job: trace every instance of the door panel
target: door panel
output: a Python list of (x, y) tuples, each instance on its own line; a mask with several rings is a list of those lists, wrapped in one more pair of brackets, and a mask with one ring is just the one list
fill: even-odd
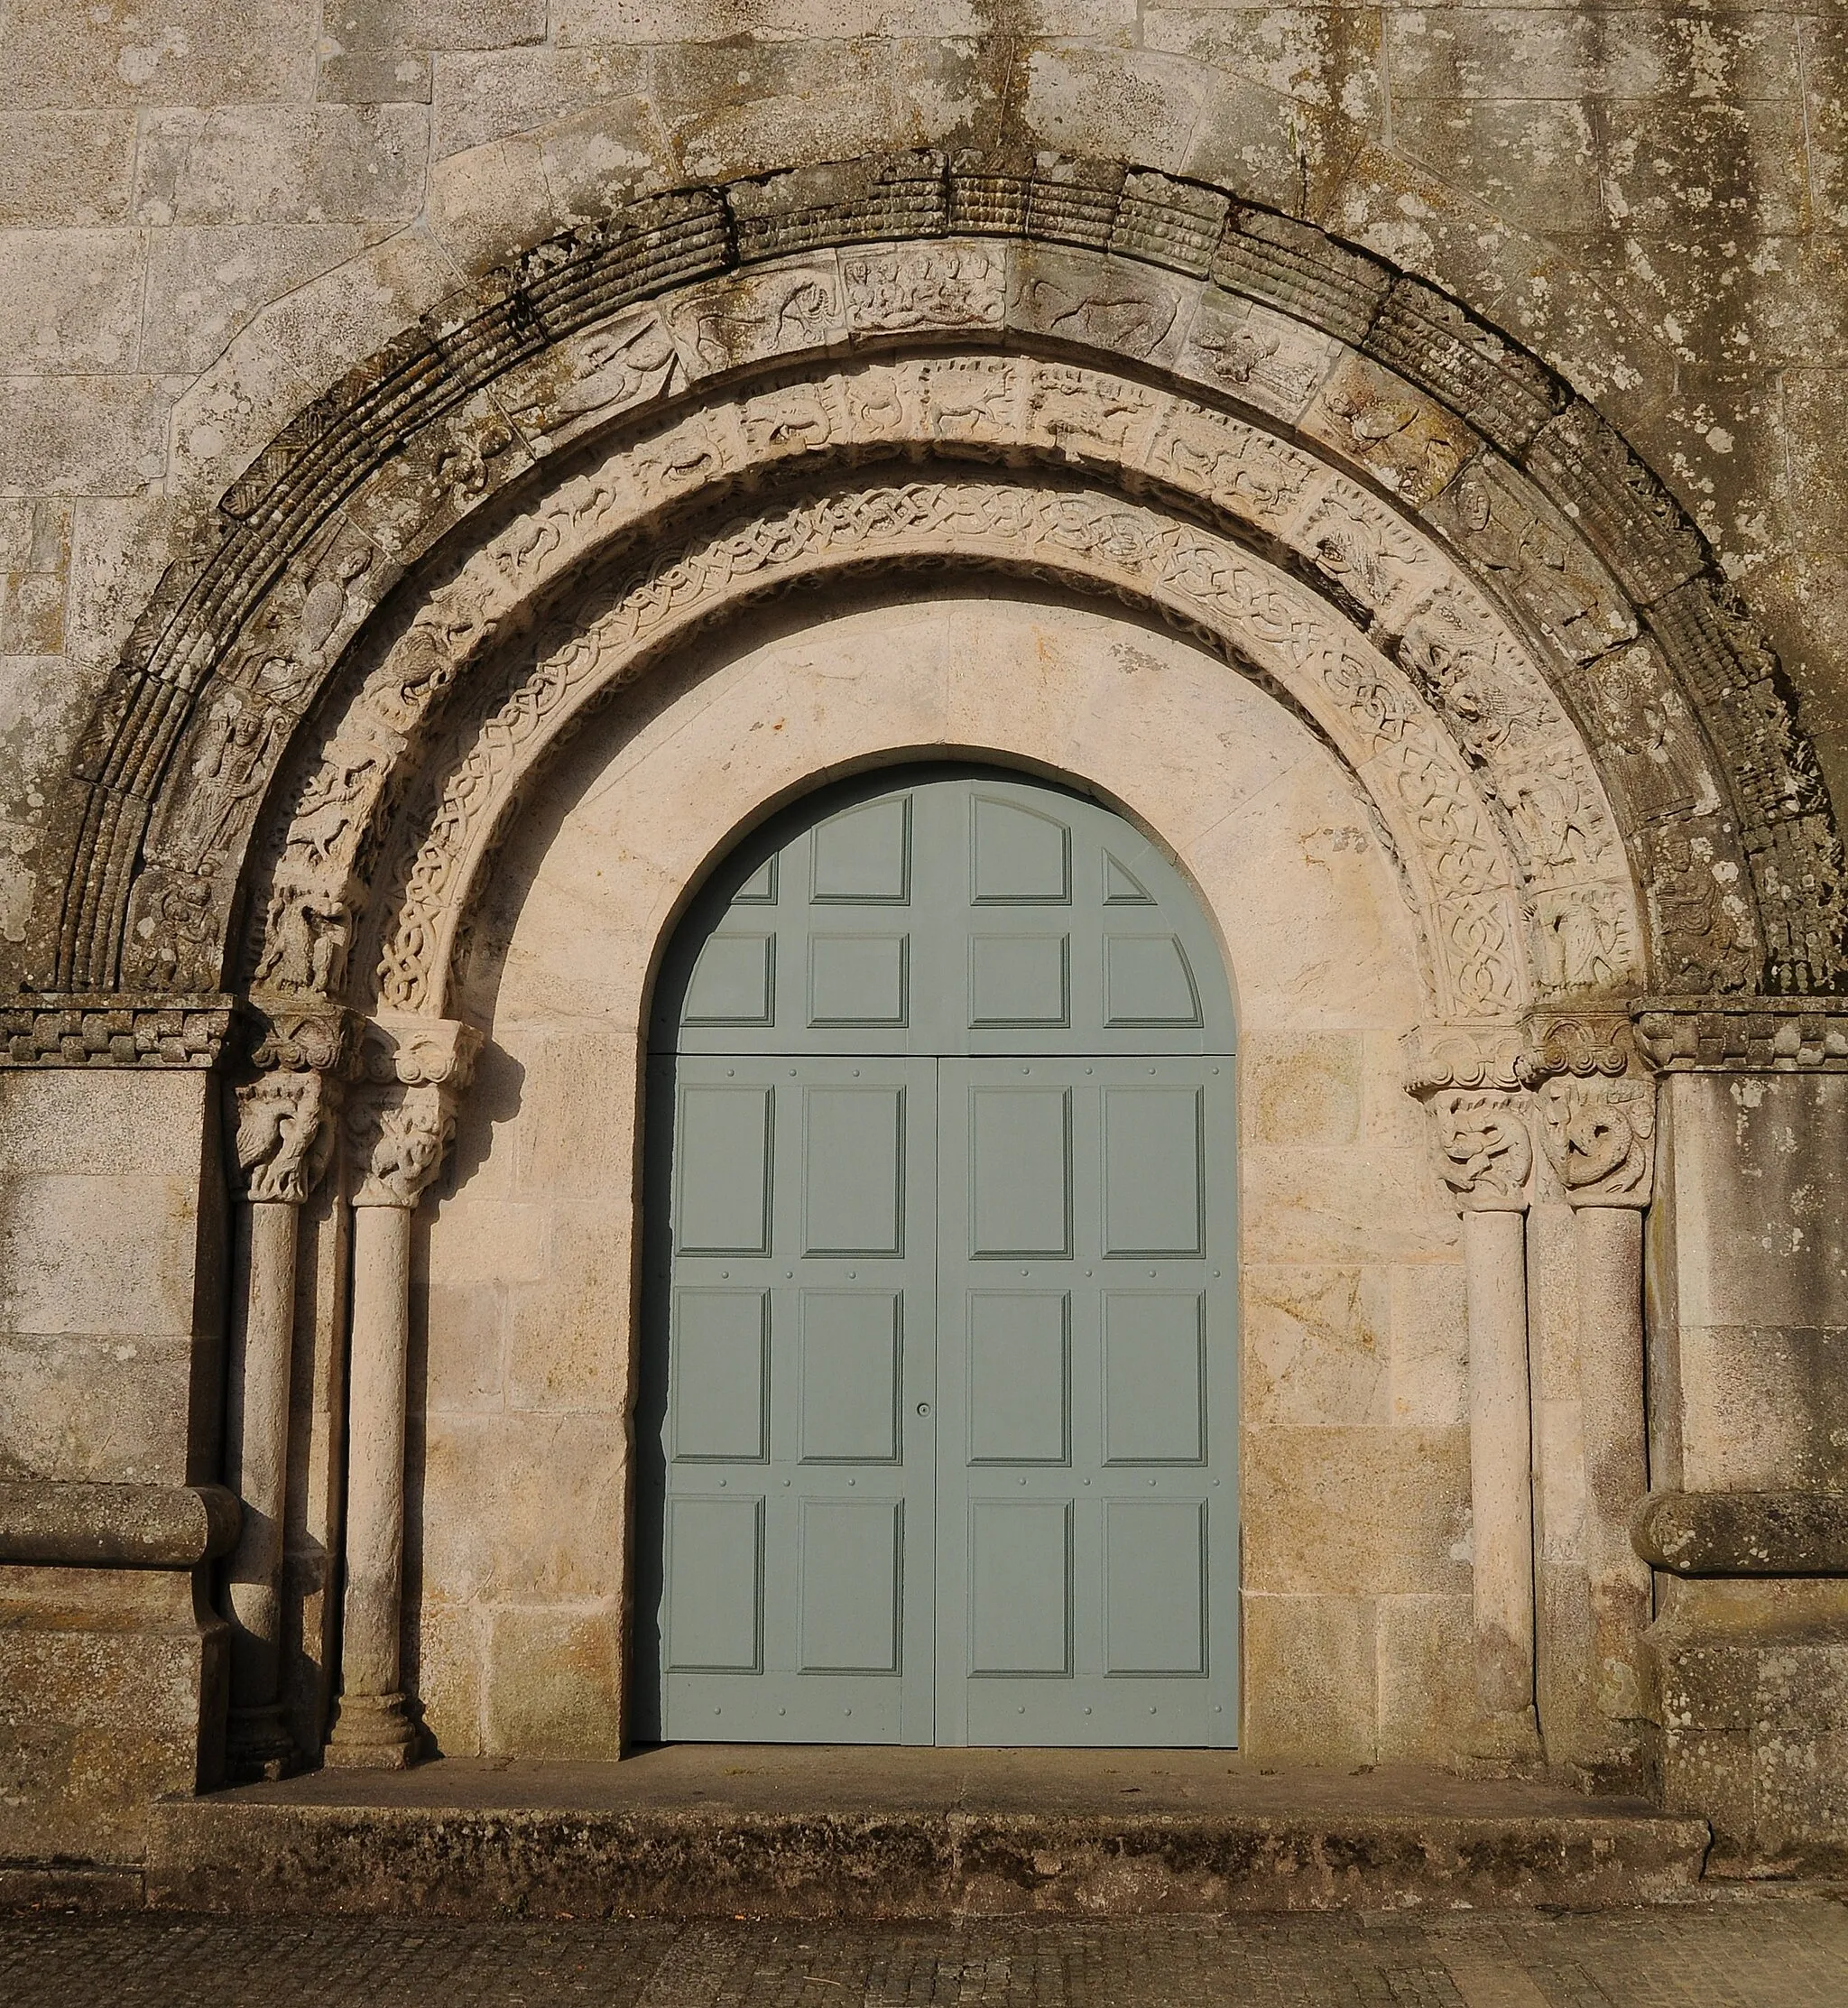
[(968, 1252), (974, 1259), (1013, 1261), (1030, 1256), (1063, 1256), (1070, 1251), (1072, 1217), (1070, 1097), (1066, 1087), (1018, 1085), (1013, 1076), (1030, 1072), (1023, 1067), (990, 1085), (970, 1088), (968, 1140), (966, 1144)]
[(772, 826), (720, 870), (667, 954), (653, 1032), (644, 1290), (639, 1644), (657, 1675), (637, 1682), (641, 1738), (1105, 1744), (1230, 1744), (1237, 1724), (1236, 1359), (1231, 1012), (1215, 942), (1174, 865), (1118, 818), (1076, 796), (997, 773), (936, 770), (869, 780)]
[(767, 1254), (772, 1169), (773, 1100), (768, 1088), (708, 1081), (686, 1085), (679, 1098), (678, 1153), (679, 1198), (674, 1231), (677, 1245), (684, 1255)]
[[(642, 1563), (660, 1553), (658, 1574), (642, 1578), (641, 1605), (653, 1615), (661, 1670), (657, 1690), (637, 1689), (637, 1735), (643, 1740), (931, 1741), (934, 1445), (935, 1065), (931, 1061), (755, 1058), (683, 1057), (653, 1064), (655, 1106), (678, 1107), (672, 1217), (645, 1280), (651, 1322), (664, 1303), (671, 1337), (664, 1375), (645, 1358), (640, 1437), (644, 1457)], [(759, 1252), (738, 1250), (760, 1219)], [(699, 1189), (705, 1177), (721, 1182), (719, 1201)]]
[(716, 873), (668, 949), (650, 1034), (652, 1052), (1031, 1056), (1057, 1050), (1116, 1055), (1230, 1052), (1233, 1024), (1217, 945), (1192, 893), (1172, 862), (1115, 815), (1078, 796), (996, 773), (910, 772), (857, 782), (828, 808), (798, 805), (746, 840)]
[(1020, 1501), (1004, 1498), (975, 1500), (968, 1509), (968, 1673), (977, 1676), (1069, 1676), (1072, 1664), (1072, 1506), (1070, 1501)]
[(1206, 1544), (1206, 1507), (1203, 1501), (1113, 1498), (1104, 1504), (1104, 1672), (1113, 1676), (1141, 1674), (1204, 1675), (1207, 1671), (1206, 1631), (1210, 1581)]
[(799, 1456), (803, 1463), (894, 1463), (901, 1457), (905, 1296), (901, 1291), (802, 1291), (798, 1300), (800, 1390)]
[(769, 1294), (762, 1291), (683, 1288), (675, 1291), (670, 1370), (675, 1387), (672, 1450), (676, 1462), (762, 1462), (768, 1455)]
[(1226, 1744), (1235, 1739), (1237, 1612), (1232, 1189), (1210, 1174), (1206, 1138), (1231, 1136), (1231, 1061), (1173, 1057), (1155, 1062), (1076, 1057), (1016, 1061), (943, 1060), (939, 1078), (938, 1324), (939, 1362), (937, 1713), (939, 1741), (1021, 1744)]
[(810, 1255), (899, 1256), (903, 1251), (905, 1091), (902, 1086), (857, 1082), (851, 1086), (805, 1086), (801, 1090), (805, 1127), (803, 1172), (805, 1208), (804, 1253)]
[(799, 1664), (802, 1672), (894, 1674), (900, 1670), (902, 1627), (902, 1501), (892, 1500), (804, 1499), (799, 1518), (801, 1598)]
[(667, 1530), (670, 1578), (676, 1590), (667, 1611), (667, 1663), (670, 1670), (755, 1672), (762, 1664), (764, 1499), (740, 1495), (723, 1498), (690, 1494), (670, 1499)]
[(1207, 1382), (1206, 1298), (1202, 1291), (1104, 1291), (1101, 1301), (1103, 1360), (1102, 1420), (1103, 1460), (1107, 1464), (1197, 1464), (1206, 1458)]
[(1104, 1090), (1104, 1253), (1110, 1256), (1201, 1255), (1204, 1140), (1199, 1090), (1165, 1084), (1172, 1076), (1164, 1070), (1164, 1085), (1121, 1087)]
[(1070, 1455), (1070, 1379), (1069, 1299), (1066, 1292), (973, 1291), (969, 1292), (966, 1409), (969, 1429), (968, 1464), (1066, 1464)]

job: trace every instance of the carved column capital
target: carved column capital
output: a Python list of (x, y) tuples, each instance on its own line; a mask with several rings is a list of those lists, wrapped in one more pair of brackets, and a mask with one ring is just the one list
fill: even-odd
[(457, 1100), (470, 1080), (481, 1034), (473, 1027), (453, 1021), (405, 1018), (374, 1020), (365, 1025), (359, 1052), (360, 1082), (348, 1100), (347, 1126), (356, 1181), (352, 1205), (413, 1208), (437, 1173), (455, 1128)]
[(1422, 1100), (1441, 1090), (1516, 1089), (1525, 1085), (1526, 1037), (1520, 1026), (1471, 1022), (1436, 1022), (1418, 1026), (1401, 1040), (1407, 1092)]
[(248, 1025), (245, 1041), (250, 1066), (262, 1071), (315, 1072), (342, 1078), (352, 1072), (364, 1024), (358, 1014), (342, 1006), (321, 1002), (305, 1003), (255, 995), (245, 1001), (241, 1011)]
[(1538, 1094), (1539, 1134), (1567, 1203), (1575, 1207), (1647, 1208), (1652, 1192), (1656, 1116), (1654, 1080), (1647, 1078), (1587, 1078), (1567, 1076), (1550, 1079)]
[(1523, 1211), (1529, 1205), (1533, 1148), (1523, 1110), (1524, 1094), (1496, 1089), (1446, 1089), (1425, 1097), (1434, 1121), (1440, 1174), (1466, 1211)]
[(1532, 1145), (1524, 1114), (1527, 1048), (1524, 1031), (1516, 1025), (1470, 1023), (1437, 1023), (1419, 1027), (1403, 1040), (1407, 1090), (1430, 1110), (1440, 1174), (1466, 1211), (1523, 1211), (1529, 1202)]
[(342, 1086), (352, 1061), (358, 1020), (338, 1006), (302, 1007), (255, 999), (241, 1006), (246, 1072), (232, 1089), (234, 1178), (240, 1192), (254, 1203), (302, 1204), (319, 1182), (331, 1159)]
[(440, 1087), (365, 1086), (355, 1092), (346, 1114), (356, 1182), (350, 1202), (356, 1207), (396, 1207), (413, 1209), (439, 1169), (444, 1151), (454, 1133), (455, 1116), (450, 1097)]
[(269, 1071), (235, 1087), (236, 1119), (234, 1153), (238, 1189), (252, 1203), (302, 1204), (320, 1180), (331, 1158), (340, 1085), (337, 1078), (317, 1071), (291, 1072)]
[(434, 1085), (459, 1092), (469, 1084), (482, 1037), (477, 1028), (460, 1022), (411, 1015), (382, 1014), (365, 1023), (359, 1052), (360, 1078), (374, 1084)]

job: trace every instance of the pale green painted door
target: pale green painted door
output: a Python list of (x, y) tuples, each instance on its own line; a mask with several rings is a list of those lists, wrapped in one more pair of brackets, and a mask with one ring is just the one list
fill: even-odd
[(1215, 945), (1179, 873), (1122, 819), (1078, 796), (1006, 774), (940, 769), (884, 774), (803, 805), (738, 848), (679, 931), (660, 982), (650, 1065), (636, 1714), (640, 1739), (1229, 1745), (1237, 1720), (1236, 1365), (1232, 1011)]

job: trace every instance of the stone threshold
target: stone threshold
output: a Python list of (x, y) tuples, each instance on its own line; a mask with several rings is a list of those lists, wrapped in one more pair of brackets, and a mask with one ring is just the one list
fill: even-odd
[(1688, 1897), (1698, 1886), (1711, 1836), (1704, 1821), (1665, 1816), (1640, 1800), (1585, 1798), (1560, 1788), (1394, 1767), (1355, 1772), (1264, 1769), (1233, 1753), (671, 1745), (608, 1763), (446, 1759), (398, 1773), (330, 1770), (156, 1806), (146, 1866), (146, 1902), (157, 1908), (215, 1912), (940, 1919), (956, 1915), (1111, 1917), (1258, 1911), (1622, 1905)]

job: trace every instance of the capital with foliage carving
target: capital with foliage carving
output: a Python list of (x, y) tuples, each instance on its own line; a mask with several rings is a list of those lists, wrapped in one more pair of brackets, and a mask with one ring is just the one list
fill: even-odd
[(1513, 1090), (1526, 1085), (1524, 1034), (1514, 1025), (1460, 1022), (1428, 1023), (1407, 1034), (1401, 1041), (1407, 1091), (1421, 1100), (1437, 1091), (1454, 1089), (1489, 1089)]
[(1626, 1012), (1598, 1011), (1565, 1013), (1537, 1013), (1529, 1020), (1520, 1069), (1524, 1084), (1537, 1087), (1556, 1078), (1616, 1078), (1636, 1070), (1640, 1064), (1631, 1018)]

